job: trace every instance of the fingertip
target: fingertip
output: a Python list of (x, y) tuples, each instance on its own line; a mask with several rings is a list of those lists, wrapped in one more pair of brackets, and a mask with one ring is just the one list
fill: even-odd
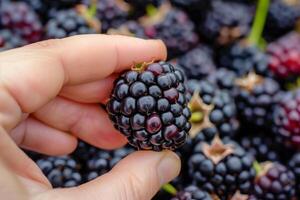
[(164, 62), (167, 58), (167, 48), (165, 44), (162, 40), (158, 39), (154, 39), (156, 40), (151, 40), (156, 43), (157, 47), (158, 48), (161, 55), (160, 58), (160, 60), (164, 60)]

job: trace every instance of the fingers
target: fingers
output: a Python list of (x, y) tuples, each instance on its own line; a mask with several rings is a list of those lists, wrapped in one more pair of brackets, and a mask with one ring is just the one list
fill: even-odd
[(57, 97), (42, 108), (33, 114), (37, 119), (53, 127), (66, 132), (71, 132), (74, 136), (78, 137), (87, 142), (95, 146), (106, 149), (111, 149), (123, 146), (126, 142), (126, 140), (113, 126), (108, 117), (106, 113), (99, 105), (95, 104), (83, 104), (72, 101), (59, 97)]
[(10, 134), (11, 136), (17, 144), (19, 146), (26, 149), (38, 152), (43, 154), (55, 156), (59, 155), (63, 155), (71, 153), (77, 146), (77, 139), (73, 136), (65, 132), (60, 131), (56, 129), (46, 125), (33, 118), (28, 118), (20, 124), (13, 130), (12, 130)]
[[(98, 199), (121, 200), (125, 199), (136, 200), (150, 200), (163, 184), (167, 183), (178, 175), (180, 170), (180, 161), (175, 153), (168, 151), (158, 153), (158, 152), (143, 151), (145, 152), (136, 152), (124, 159), (113, 168), (111, 172), (95, 180), (85, 184), (77, 188), (60, 190), (56, 191), (56, 195), (60, 194), (63, 199), (90, 200)], [(50, 200), (53, 196), (55, 191), (47, 194)]]

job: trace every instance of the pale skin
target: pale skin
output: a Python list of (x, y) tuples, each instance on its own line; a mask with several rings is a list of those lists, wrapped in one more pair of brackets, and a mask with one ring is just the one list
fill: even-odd
[(33, 161), (24, 154), (20, 147), (49, 155), (64, 155), (72, 152), (76, 148), (79, 138), (97, 147), (105, 149), (113, 149), (121, 147), (126, 143), (126, 139), (114, 129), (105, 111), (98, 104), (105, 103), (108, 98), (117, 74), (129, 68), (132, 64), (147, 61), (166, 59), (166, 48), (160, 40), (144, 40), (120, 36), (90, 35), (88, 36), (79, 36), (58, 40), (49, 40), (13, 50), (0, 53), (0, 178), (0, 193), (1, 199), (12, 200), (69, 200), (150, 200), (164, 183), (168, 182), (178, 175), (180, 168), (180, 160), (173, 152), (167, 151), (160, 152), (142, 151), (136, 152), (125, 158), (120, 162), (108, 173), (92, 181), (77, 187), (65, 189), (53, 189), (48, 181)]

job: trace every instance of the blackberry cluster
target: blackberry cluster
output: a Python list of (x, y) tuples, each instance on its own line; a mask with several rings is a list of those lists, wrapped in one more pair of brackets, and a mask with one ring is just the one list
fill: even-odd
[(272, 119), (272, 112), (273, 108), (279, 101), (281, 96), (281, 92), (279, 84), (275, 80), (266, 77), (264, 78), (255, 74), (251, 73), (246, 77), (237, 80), (238, 87), (236, 87), (235, 96), (236, 105), (241, 119), (245, 121), (247, 125), (254, 125), (258, 127), (270, 127)]
[(0, 25), (1, 25), (5, 28), (10, 30), (18, 35), (24, 40), (29, 43), (37, 42), (37, 41), (41, 40), (43, 32), (43, 28), (39, 18), (33, 10), (26, 3), (22, 2), (4, 2), (6, 3), (2, 3), (0, 10)]
[(298, 198), (300, 195), (300, 153), (296, 153), (289, 162), (289, 166), (290, 170), (294, 173), (296, 181), (296, 191)]
[[(293, 173), (283, 165), (277, 163), (273, 164), (268, 163), (267, 165), (266, 163), (267, 168), (264, 173), (258, 176), (255, 181), (254, 190), (253, 195), (255, 199), (264, 199), (277, 200), (286, 199), (286, 200), (295, 198), (295, 177)], [(272, 166), (267, 166), (270, 165)]]
[(193, 19), (196, 21), (200, 21), (204, 16), (206, 12), (207, 9), (210, 8), (211, 4), (212, 1), (208, 0), (171, 0), (171, 3), (177, 7), (184, 10), (188, 12), (188, 13), (191, 17)]
[(44, 174), (48, 179), (51, 183), (54, 188), (63, 187), (72, 187), (80, 185), (83, 182), (82, 177), (80, 173), (80, 168), (81, 168), (80, 164), (75, 161), (75, 160), (68, 156), (62, 156), (60, 157), (49, 157), (40, 159), (36, 161), (37, 164)]
[(152, 21), (153, 17), (144, 18), (141, 22), (143, 26), (144, 24), (146, 36), (149, 38), (153, 38), (160, 39), (164, 41), (167, 47), (168, 51), (168, 56), (171, 58), (184, 53), (196, 46), (198, 42), (198, 37), (195, 31), (195, 27), (193, 23), (183, 11), (174, 8), (170, 9), (162, 10), (166, 7), (161, 6), (163, 9), (158, 11), (157, 15), (160, 15), (160, 18)]
[(234, 90), (236, 86), (235, 83), (235, 81), (237, 77), (236, 73), (232, 72), (234, 71), (229, 70), (226, 68), (218, 68), (216, 71), (216, 72), (209, 74), (209, 76), (207, 78), (208, 81), (214, 84), (220, 88), (220, 89), (228, 91), (229, 93), (233, 93)]
[(205, 80), (201, 81), (191, 80), (187, 82), (189, 91), (193, 96), (190, 102), (190, 107), (192, 114), (191, 120), (192, 126), (190, 133), (196, 143), (199, 141), (211, 141), (215, 135), (220, 134), (220, 137), (233, 137), (238, 130), (239, 126), (239, 123), (237, 119), (237, 114), (235, 105), (234, 100), (228, 92), (224, 90), (220, 90), (213, 84)]
[(225, 144), (218, 142), (217, 144), (214, 140), (210, 146), (205, 142), (201, 142), (195, 147), (195, 151), (190, 158), (188, 165), (189, 165), (189, 171), (190, 177), (194, 180), (196, 184), (204, 190), (212, 194), (216, 194), (219, 198), (223, 199), (227, 199), (238, 191), (239, 191), (243, 194), (250, 194), (256, 173), (252, 166), (254, 160), (252, 156), (248, 154), (239, 146), (235, 143), (230, 141), (224, 142)]
[(79, 14), (76, 10), (71, 9), (69, 10), (65, 10), (59, 11), (57, 12), (55, 17), (54, 18), (49, 20), (46, 25), (46, 38), (50, 39), (51, 38), (62, 38), (75, 35), (84, 34), (89, 34), (96, 33), (96, 30), (92, 28), (85, 18)]
[(174, 68), (171, 64), (164, 62), (159, 62), (148, 65), (144, 63), (141, 67), (135, 70), (125, 72), (116, 80), (114, 89), (107, 107), (110, 117), (118, 130), (126, 136), (131, 145), (139, 149), (151, 149), (157, 151), (164, 149), (176, 149), (184, 144), (191, 126), (188, 120), (190, 116), (190, 112), (187, 106), (187, 101), (185, 93), (184, 78), (182, 72)]
[(181, 57), (179, 58), (177, 63), (185, 72), (188, 78), (193, 79), (200, 79), (204, 78), (210, 74), (212, 74), (216, 69), (216, 67), (213, 60), (213, 55), (212, 48), (211, 50), (208, 46), (202, 45), (200, 45), (200, 46), (190, 51)]
[(192, 185), (185, 188), (183, 189), (185, 190), (179, 191), (175, 197), (170, 200), (213, 200), (213, 198), (206, 192), (200, 189), (196, 186), (194, 185)]
[(300, 149), (300, 112), (299, 108), (300, 98), (300, 89), (293, 91), (285, 93), (279, 103), (274, 107), (273, 116), (273, 122), (272, 129), (278, 142), (282, 144), (289, 148)]
[(3, 51), (11, 49), (18, 47), (20, 47), (26, 44), (26, 42), (19, 36), (11, 32), (11, 31), (7, 29), (3, 29), (1, 30), (0, 31), (0, 52)]
[(211, 8), (208, 9), (206, 14), (203, 20), (198, 27), (199, 27), (199, 31), (203, 37), (207, 39), (211, 42), (222, 45), (225, 45), (230, 43), (241, 37), (245, 36), (249, 31), (253, 16), (253, 11), (251, 7), (245, 4), (229, 1), (215, 0), (211, 2)]
[(117, 28), (113, 28), (108, 30), (107, 33), (109, 34), (113, 34), (131, 36), (141, 38), (146, 38), (145, 32), (143, 28), (140, 24), (135, 21), (130, 21), (132, 20), (128, 21)]
[(268, 69), (268, 58), (266, 54), (260, 51), (257, 47), (249, 45), (244, 45), (240, 42), (224, 48), (221, 52), (219, 58), (219, 66), (226, 68), (233, 71), (238, 75), (236, 76), (243, 76), (247, 74), (252, 71), (258, 74), (262, 75), (266, 75), (270, 76)]
[(269, 44), (267, 48), (267, 53), (268, 53), (270, 57), (269, 62), (269, 69), (280, 79), (289, 79), (300, 75), (300, 38), (299, 34), (295, 32), (291, 32), (275, 41)]

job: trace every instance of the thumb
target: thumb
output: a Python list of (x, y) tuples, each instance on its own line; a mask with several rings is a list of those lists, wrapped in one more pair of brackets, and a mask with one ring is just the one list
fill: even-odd
[(180, 171), (180, 160), (176, 154), (170, 151), (159, 152), (139, 151), (130, 155), (121, 161), (108, 173), (88, 183), (84, 184), (77, 188), (67, 189), (59, 191), (64, 193), (65, 199), (87, 200), (98, 199), (121, 200), (125, 199), (136, 200), (150, 200), (156, 193), (162, 185), (170, 181), (178, 175)]

